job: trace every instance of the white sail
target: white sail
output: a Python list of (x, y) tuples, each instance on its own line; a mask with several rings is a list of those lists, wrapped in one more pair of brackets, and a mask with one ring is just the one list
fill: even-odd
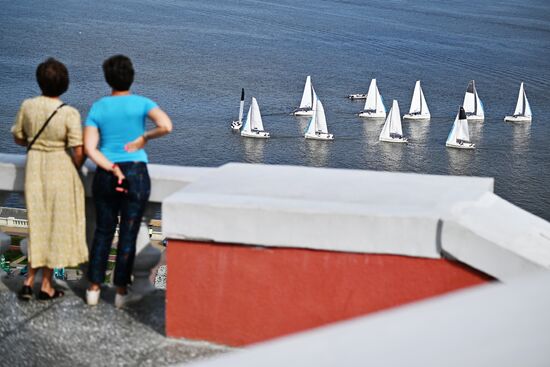
[(309, 121), (308, 125), (305, 132), (306, 135), (311, 135), (315, 134), (316, 128), (317, 108), (314, 108), (313, 110), (313, 114)]
[(476, 91), (475, 95), (476, 99), (476, 115), (482, 117), (484, 117), (484, 109), (483, 104)]
[(422, 113), (422, 99), (420, 81), (417, 81), (414, 89), (410, 107), (409, 112), (409, 114), (418, 114)]
[(242, 122), (243, 113), (244, 107), (244, 88), (242, 88), (241, 95), (241, 97), (239, 109), (238, 121), (241, 122)]
[(461, 119), (457, 117), (457, 127), (456, 138), (457, 140), (461, 140), (465, 142), (469, 142), (470, 140), (469, 134), (468, 123), (467, 119)]
[(449, 144), (456, 144), (456, 139), (458, 127), (458, 114), (453, 124), (453, 126), (448, 136), (446, 143)]
[(380, 140), (387, 139), (391, 139), (397, 137), (402, 139), (403, 134), (400, 113), (400, 111), (397, 100), (393, 100), (392, 108), (391, 108), (389, 113), (385, 121), (385, 123), (379, 138)]
[(459, 144), (458, 141), (466, 142), (470, 142), (468, 123), (465, 112), (463, 108), (461, 108), (458, 113), (453, 124), (453, 127), (451, 131), (448, 136), (447, 145), (455, 146)]
[(259, 107), (257, 101), (255, 97), (252, 97), (251, 109), (250, 128), (252, 130), (263, 131), (264, 129), (261, 115)]
[(315, 126), (316, 132), (319, 132), (327, 134), (328, 132), (328, 128), (327, 126), (325, 113), (323, 105), (319, 99), (317, 99), (316, 102), (316, 109), (315, 113), (316, 117), (315, 122)]
[(372, 79), (370, 84), (365, 103), (364, 108), (365, 111), (375, 111), (377, 110), (378, 98), (378, 90), (377, 86), (376, 79)]
[(520, 116), (531, 117), (531, 109), (528, 101), (526, 95), (524, 88), (524, 83), (522, 82), (520, 86), (516, 107), (514, 112), (514, 116)]
[(420, 87), (421, 105), (421, 109), (420, 111), (422, 115), (424, 115), (431, 116), (430, 111), (425, 98), (422, 88)]
[(383, 101), (382, 97), (377, 87), (376, 88), (377, 101), (376, 104), (376, 113), (386, 113), (386, 110)]
[(476, 110), (476, 98), (475, 83), (474, 81), (470, 81), (468, 85), (467, 91), (466, 91), (463, 103), (463, 107), (466, 113), (475, 114)]
[(463, 107), (467, 115), (472, 115), (480, 117), (484, 117), (484, 109), (483, 104), (480, 99), (478, 95), (477, 91), (475, 87), (475, 81), (473, 80), (469, 82), (467, 90), (464, 99), (463, 103)]
[[(247, 133), (251, 132), (251, 123), (252, 107), (252, 103), (249, 108), (245, 122), (242, 129), (242, 132), (246, 132)], [(253, 100), (254, 102), (254, 97)]]
[(302, 109), (303, 108), (312, 108), (313, 106), (313, 89), (310, 76), (307, 76), (302, 97), (301, 102), (299, 107)]

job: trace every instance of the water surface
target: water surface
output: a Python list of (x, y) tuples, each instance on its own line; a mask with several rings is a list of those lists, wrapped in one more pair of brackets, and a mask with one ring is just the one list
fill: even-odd
[[(0, 152), (24, 153), (12, 143), (9, 129), (21, 100), (39, 93), (34, 78), (35, 66), (49, 55), (66, 62), (71, 74), (71, 87), (63, 99), (86, 115), (92, 101), (109, 92), (101, 73), (101, 62), (113, 53), (127, 53), (134, 61), (137, 73), (134, 91), (156, 100), (172, 117), (176, 126), (172, 135), (149, 145), (150, 160), (156, 163), (214, 167), (231, 161), (496, 177), (495, 192), (510, 201), (550, 221), (548, 186), (550, 182), (549, 123), (550, 111), (550, 4), (545, 0), (509, 1), (461, 1), (435, 3), (428, 0), (402, 1), (318, 1), (313, 8), (310, 3), (290, 1), (192, 1), (178, 0), (126, 1), (57, 1), (55, 6), (42, 1), (2, 1), (0, 44)], [(399, 145), (377, 142), (382, 122), (364, 121), (356, 116), (363, 103), (343, 99), (346, 94), (365, 92), (372, 77), (376, 78), (388, 109), (392, 99), (398, 99), (402, 112), (407, 112), (415, 81), (420, 78), (433, 116), (431, 122), (404, 122), (403, 129), (411, 144)], [(471, 140), (479, 147), (474, 151), (459, 151), (445, 148), (445, 142), (469, 80), (474, 78), (486, 111), (485, 123), (470, 123)], [(336, 138), (334, 142), (304, 141), (303, 132), (308, 121), (288, 115), (300, 101), (305, 75), (311, 75), (316, 90), (325, 107), (329, 128)], [(273, 137), (267, 141), (246, 139), (230, 131), (229, 123), (237, 114), (241, 86), (246, 89), (247, 107), (251, 96), (257, 97), (266, 127)], [(504, 124), (503, 116), (513, 113), (520, 81), (524, 81), (535, 118), (531, 125)]]

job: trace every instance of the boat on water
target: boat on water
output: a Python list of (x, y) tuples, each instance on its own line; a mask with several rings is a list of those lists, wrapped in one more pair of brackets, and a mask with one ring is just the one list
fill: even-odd
[(315, 96), (315, 100), (314, 104), (313, 115), (310, 120), (307, 128), (305, 132), (305, 139), (326, 140), (333, 140), (334, 138), (333, 134), (328, 133), (328, 127), (327, 127), (325, 111), (321, 101)]
[(447, 147), (462, 149), (475, 149), (475, 144), (471, 143), (469, 133), (467, 116), (465, 111), (463, 107), (460, 107), (459, 111), (456, 117), (451, 130), (448, 136), (446, 143)]
[(468, 121), (478, 121), (482, 122), (484, 119), (484, 109), (483, 104), (480, 99), (477, 92), (475, 85), (475, 81), (471, 80), (468, 85), (467, 91), (466, 91), (463, 103), (463, 107), (465, 111)]
[(350, 94), (345, 97), (352, 100), (359, 100), (368, 98), (366, 93), (361, 93), (363, 94)]
[(252, 97), (252, 101), (248, 111), (246, 119), (241, 131), (241, 136), (245, 137), (256, 138), (269, 138), (270, 134), (264, 130), (262, 119), (259, 107), (256, 98)]
[(421, 87), (420, 80), (417, 80), (415, 86), (411, 102), (409, 113), (404, 115), (402, 119), (415, 120), (427, 120), (431, 118), (431, 116), (423, 91)]
[(385, 121), (384, 125), (379, 137), (379, 141), (389, 142), (394, 143), (407, 143), (408, 139), (403, 136), (401, 120), (400, 111), (397, 100), (393, 100), (392, 106)]
[(360, 111), (359, 116), (365, 118), (386, 118), (386, 111), (381, 94), (379, 92), (377, 85), (376, 79), (372, 79), (370, 84), (365, 103), (364, 107), (362, 111)]
[(524, 85), (523, 81), (520, 86), (519, 93), (516, 105), (515, 110), (512, 116), (506, 116), (503, 121), (510, 122), (515, 122), (519, 123), (530, 122), (532, 121), (532, 112), (525, 92)]
[(241, 91), (241, 96), (240, 103), (238, 119), (232, 122), (231, 125), (231, 129), (238, 131), (242, 126), (242, 121), (244, 105), (244, 98), (245, 94), (244, 89), (243, 87)]
[(313, 116), (313, 108), (314, 98), (315, 92), (311, 81), (311, 77), (307, 76), (302, 97), (299, 108), (295, 109), (293, 113), (296, 116)]

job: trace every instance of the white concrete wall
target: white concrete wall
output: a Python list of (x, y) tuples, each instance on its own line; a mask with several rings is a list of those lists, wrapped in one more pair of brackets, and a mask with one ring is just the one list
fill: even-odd
[(440, 221), (455, 204), (477, 201), (482, 195), (493, 190), (493, 179), (483, 178), (439, 176), (340, 169), (238, 164), (228, 164), (202, 177), (163, 201), (163, 232), (169, 238), (194, 239), (267, 246), (296, 247), (341, 251), (394, 254), (435, 258), (440, 256), (439, 239)]
[(482, 286), (383, 312), (378, 313), (268, 342), (206, 361), (185, 365), (191, 367), (278, 367), (285, 366), (318, 367), (340, 366), (353, 367), (373, 366), (396, 367), (485, 367), (489, 366), (508, 367), (546, 367), (550, 365), (550, 293), (548, 289), (550, 274), (544, 274), (517, 279), (509, 284), (494, 284)]

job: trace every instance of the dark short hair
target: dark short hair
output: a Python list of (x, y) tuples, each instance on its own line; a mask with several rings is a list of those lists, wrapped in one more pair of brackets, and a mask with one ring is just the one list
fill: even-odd
[(65, 65), (56, 59), (50, 57), (39, 65), (36, 70), (36, 78), (43, 95), (51, 97), (58, 97), (68, 90), (69, 82), (69, 78), (68, 71)]
[(134, 78), (134, 69), (131, 60), (127, 56), (121, 55), (114, 55), (104, 61), (103, 68), (105, 79), (111, 88), (118, 91), (124, 91), (129, 90)]

